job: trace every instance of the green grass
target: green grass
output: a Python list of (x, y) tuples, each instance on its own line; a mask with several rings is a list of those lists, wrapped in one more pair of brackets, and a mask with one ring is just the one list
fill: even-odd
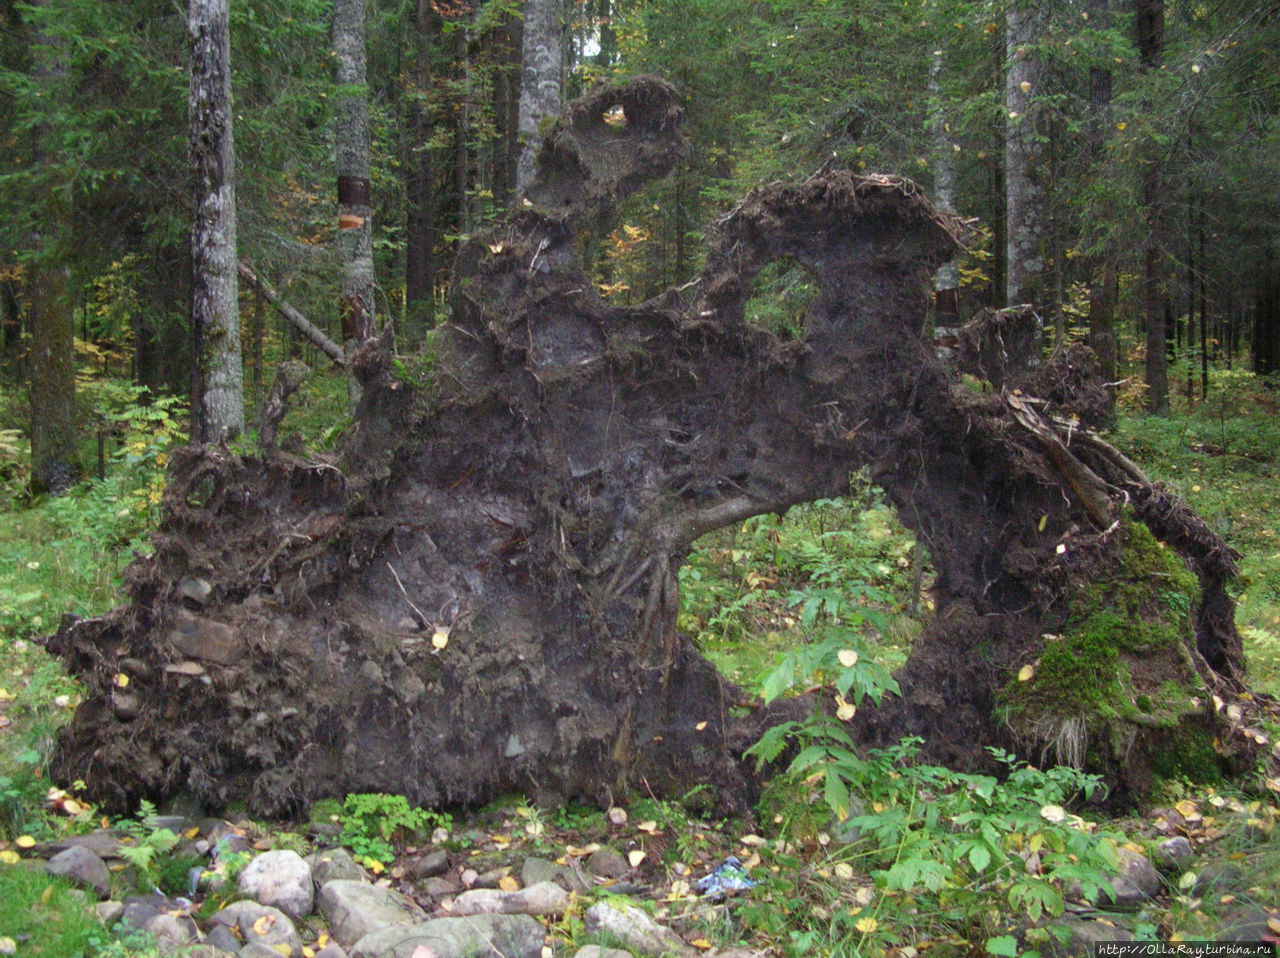
[(1190, 405), (1182, 396), (1174, 396), (1173, 416), (1152, 418), (1132, 409), (1121, 412), (1113, 440), (1143, 467), (1152, 478), (1165, 482), (1191, 504), (1207, 523), (1241, 553), (1236, 622), (1244, 640), (1250, 680), (1257, 690), (1280, 695), (1280, 519), (1280, 394), (1245, 371), (1218, 369), (1213, 372), (1209, 399)]
[(87, 958), (105, 953), (112, 937), (102, 926), (83, 893), (73, 889), (63, 881), (23, 865), (0, 865), (0, 942), (6, 938), (18, 945), (17, 954), (34, 958)]

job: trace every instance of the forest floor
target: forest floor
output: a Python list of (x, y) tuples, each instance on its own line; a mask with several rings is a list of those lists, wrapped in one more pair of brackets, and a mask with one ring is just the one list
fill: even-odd
[[(576, 891), (568, 911), (545, 922), (553, 953), (571, 955), (584, 943), (622, 944), (587, 928), (587, 909), (596, 899), (627, 896), (678, 936), (691, 953), (740, 947), (758, 954), (1077, 954), (1088, 936), (1186, 940), (1214, 937), (1231, 928), (1274, 940), (1280, 929), (1274, 908), (1280, 883), (1280, 783), (1264, 771), (1239, 781), (1181, 779), (1161, 783), (1148, 805), (1111, 820), (1082, 798), (1091, 783), (1074, 772), (1040, 773), (1010, 760), (1005, 782), (909, 764), (910, 746), (864, 759), (841, 755), (856, 800), (846, 821), (831, 813), (820, 776), (779, 775), (748, 820), (704, 820), (696, 792), (672, 802), (639, 793), (623, 809), (538, 808), (518, 796), (470, 811), (401, 809), (388, 797), (353, 797), (292, 823), (234, 822), (252, 851), (287, 848), (305, 852), (335, 840), (352, 850), (369, 879), (399, 888), (437, 915), (466, 887), (522, 888), (534, 874), (557, 874)], [(2, 463), (12, 506), (0, 514), (0, 862), (0, 895), (0, 954), (150, 954), (155, 943), (72, 920), (84, 907), (56, 882), (28, 881), (22, 863), (69, 836), (112, 827), (155, 854), (117, 865), (110, 894), (116, 898), (154, 883), (178, 895), (190, 864), (154, 840), (159, 830), (145, 821), (110, 822), (71, 794), (52, 791), (44, 768), (54, 736), (79, 701), (79, 690), (33, 640), (53, 629), (62, 615), (99, 613), (115, 602), (124, 565), (154, 522), (169, 452), (183, 432), (170, 404), (142, 404), (128, 391), (100, 382), (96, 399), (110, 410), (115, 431), (106, 478), (57, 501), (21, 502), (19, 456)], [(682, 571), (681, 627), (734, 679), (766, 691), (805, 682), (802, 650), (817, 631), (854, 607), (877, 610), (863, 624), (880, 666), (901, 665), (930, 608), (928, 562), (873, 487), (855, 481), (848, 496), (722, 530), (702, 540)], [(1241, 553), (1237, 616), (1255, 691), (1280, 695), (1280, 482), (1280, 398), (1247, 374), (1219, 369), (1208, 402), (1177, 402), (1169, 419), (1123, 413), (1111, 440), (1187, 500)], [(1091, 886), (1117, 875), (1116, 849), (1127, 849), (1154, 863), (1156, 882), (1118, 904), (1087, 904)], [(718, 904), (698, 895), (697, 882), (731, 855), (741, 861), (756, 885)], [(333, 409), (341, 407), (341, 391), (318, 376), (298, 408), (310, 411), (302, 435), (332, 438)], [(323, 922), (302, 923), (302, 943), (314, 953), (323, 946)], [(444, 870), (426, 876), (421, 861), (443, 854)], [(196, 905), (208, 911), (226, 902), (212, 895)], [(199, 810), (177, 808), (198, 828)], [(1280, 738), (1279, 720), (1264, 731)]]

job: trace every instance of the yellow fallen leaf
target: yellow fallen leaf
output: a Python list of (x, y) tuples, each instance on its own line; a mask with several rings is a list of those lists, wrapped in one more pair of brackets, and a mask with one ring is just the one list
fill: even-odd
[(1280, 919), (1274, 918), (1268, 918), (1267, 925), (1268, 929), (1275, 933), (1280, 934)]
[(303, 945), (302, 952), (303, 958), (314, 958), (316, 953), (315, 949), (309, 946)]
[(286, 958), (291, 958), (293, 951), (291, 946), (286, 943), (278, 943), (269, 947)]
[(691, 887), (688, 881), (678, 879), (670, 885), (669, 897), (673, 900), (689, 897), (691, 892)]
[(1067, 816), (1065, 809), (1058, 805), (1050, 804), (1040, 808), (1040, 815), (1047, 821), (1055, 824), (1063, 822)]
[(739, 841), (742, 845), (750, 847), (758, 847), (766, 844), (766, 839), (754, 833), (749, 833), (740, 837)]
[(708, 725), (708, 721), (704, 720), (699, 722), (695, 725), (695, 731), (702, 731), (706, 729)]
[(42, 903), (46, 904), (51, 900), (54, 890), (54, 886), (51, 884), (45, 888), (41, 894), (40, 899)]
[(645, 859), (647, 857), (645, 852), (638, 849), (628, 851), (628, 860), (632, 868), (638, 867)]
[(1055, 552), (1060, 555), (1065, 553), (1068, 549), (1064, 543), (1059, 543), (1055, 548)]
[(658, 823), (653, 820), (648, 820), (640, 822), (636, 826), (637, 830), (651, 834), (655, 833), (658, 829)]
[(259, 936), (263, 936), (267, 934), (276, 922), (274, 915), (268, 914), (263, 914), (253, 924), (252, 929), (254, 933)]
[(17, 852), (7, 849), (0, 852), (0, 864), (10, 865), (18, 863), (21, 859)]
[(711, 949), (713, 947), (712, 942), (704, 938), (700, 938), (691, 940), (690, 944), (697, 949), (706, 951)]
[(329, 942), (330, 936), (328, 931), (323, 931), (317, 936), (316, 943), (317, 948), (323, 949)]
[(114, 680), (114, 684), (118, 687), (123, 689), (127, 687), (130, 681), (129, 676), (123, 673), (116, 673)]
[(29, 849), (34, 847), (36, 843), (35, 839), (31, 835), (23, 835), (19, 836), (14, 840), (14, 844), (19, 848), (24, 849)]
[(1038, 531), (1043, 532), (1046, 528), (1048, 516), (1045, 514), (1041, 516), (1038, 525)]
[(519, 890), (519, 882), (512, 876), (508, 875), (500, 878), (498, 884), (499, 890), (506, 892), (513, 892)]
[(373, 874), (378, 875), (382, 874), (384, 872), (386, 867), (384, 863), (376, 859), (368, 859), (365, 864)]
[(449, 644), (449, 631), (447, 628), (439, 627), (433, 632), (431, 643), (434, 649), (439, 650), (443, 650)]
[(851, 865), (844, 862), (836, 864), (834, 870), (836, 877), (842, 880), (851, 880), (854, 876), (854, 871)]
[(841, 696), (837, 695), (836, 698), (837, 707), (836, 714), (838, 719), (845, 722), (851, 721), (854, 717), (856, 713), (856, 706), (851, 703), (845, 701)]
[(859, 657), (857, 651), (852, 649), (841, 649), (838, 653), (837, 657), (840, 664), (846, 668), (850, 668), (857, 664)]
[(855, 924), (855, 927), (858, 932), (865, 935), (873, 933), (878, 929), (878, 922), (873, 916), (867, 916), (859, 919)]
[(1017, 676), (1018, 682), (1027, 682), (1034, 676), (1035, 672), (1034, 666), (1029, 664), (1023, 666), (1019, 671)]
[(0, 936), (0, 955), (8, 956), (17, 954), (17, 943), (12, 937), (6, 936)]

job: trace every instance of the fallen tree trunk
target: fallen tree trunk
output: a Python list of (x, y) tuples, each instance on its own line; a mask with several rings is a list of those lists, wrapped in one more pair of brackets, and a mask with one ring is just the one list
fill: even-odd
[[(682, 152), (678, 98), (664, 82), (643, 78), (572, 104), (546, 139), (527, 207), (460, 251), (452, 291), (452, 316), (430, 357), (392, 357), (386, 334), (352, 358), (364, 394), (339, 459), (239, 458), (219, 447), (190, 448), (176, 458), (154, 554), (130, 568), (128, 604), (105, 617), (67, 624), (48, 644), (86, 684), (87, 697), (59, 741), (54, 770), (114, 807), (186, 789), (212, 808), (244, 798), (256, 813), (283, 813), (321, 796), (386, 790), (426, 805), (481, 802), (507, 789), (608, 800), (640, 782), (662, 794), (710, 784), (722, 809), (739, 808), (751, 793), (740, 750), (771, 721), (807, 703), (752, 709), (677, 630), (678, 570), (694, 541), (708, 530), (846, 490), (850, 469), (865, 467), (928, 547), (937, 568), (937, 612), (899, 675), (903, 696), (859, 712), (851, 731), (870, 745), (917, 733), (933, 759), (981, 765), (991, 744), (1099, 767), (1121, 788), (1143, 789), (1172, 742), (1196, 759), (1245, 747), (1211, 703), (1240, 690), (1241, 651), (1224, 585), (1234, 569), (1231, 552), (1181, 505), (1078, 434), (1105, 416), (1106, 398), (1087, 350), (1069, 351), (1050, 364), (990, 371), (962, 343), (947, 366), (922, 331), (930, 273), (954, 251), (954, 231), (908, 180), (835, 171), (755, 191), (714, 226), (700, 282), (633, 308), (609, 306), (579, 267), (572, 227), (672, 167)], [(755, 275), (781, 257), (805, 267), (820, 290), (800, 339), (788, 343), (744, 319)]]
[(242, 261), (237, 264), (239, 276), (268, 302), (278, 310), (282, 316), (337, 365), (345, 365), (345, 358), (342, 348), (338, 345), (278, 293), (271, 284), (261, 277), (247, 264)]

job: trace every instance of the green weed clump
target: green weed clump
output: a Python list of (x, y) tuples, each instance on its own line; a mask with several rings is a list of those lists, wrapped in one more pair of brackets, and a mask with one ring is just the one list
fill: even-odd
[(341, 842), (359, 859), (384, 865), (395, 860), (394, 842), (416, 835), (426, 835), (439, 826), (446, 829), (452, 828), (452, 818), (448, 813), (413, 807), (404, 796), (378, 793), (354, 793), (347, 796), (343, 804)]
[[(867, 954), (925, 939), (960, 940), (1002, 948), (1011, 922), (1032, 923), (1031, 936), (1052, 934), (1042, 925), (1065, 911), (1064, 890), (1074, 886), (1090, 902), (1112, 891), (1109, 880), (1123, 836), (1100, 828), (1067, 810), (1074, 801), (1086, 800), (1103, 788), (1099, 778), (1069, 767), (1038, 770), (995, 748), (988, 751), (1005, 768), (1002, 777), (964, 773), (917, 763), (920, 739), (907, 739), (896, 746), (858, 756), (834, 720), (820, 715), (788, 731), (803, 746), (784, 773), (771, 782), (762, 807), (783, 833), (781, 842), (762, 886), (741, 909), (742, 920), (753, 930), (774, 938), (789, 953)], [(750, 750), (761, 760), (780, 755), (780, 742), (767, 737)], [(797, 850), (807, 846), (825, 848), (821, 864), (809, 871)], [(832, 777), (841, 783), (833, 798)]]

